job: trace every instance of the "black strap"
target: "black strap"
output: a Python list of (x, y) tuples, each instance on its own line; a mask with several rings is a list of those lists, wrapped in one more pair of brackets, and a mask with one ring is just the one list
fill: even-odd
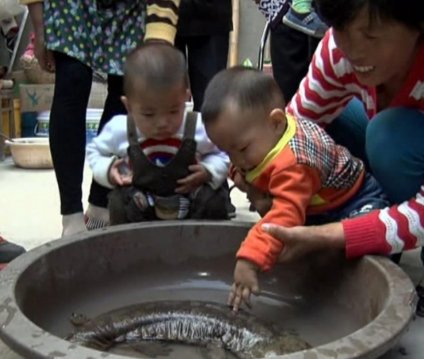
[(129, 145), (138, 145), (137, 131), (136, 130), (135, 124), (133, 120), (129, 114), (127, 117), (127, 133), (128, 137)]
[[(196, 126), (197, 124), (198, 112), (193, 112), (191, 111), (186, 113), (186, 120), (183, 137), (185, 139), (194, 139), (195, 135)], [(127, 117), (127, 128), (128, 140), (130, 145), (138, 145), (137, 131), (136, 130), (135, 124), (129, 114)]]
[(194, 139), (198, 115), (198, 112), (190, 111), (186, 113), (186, 120), (183, 138), (186, 139)]

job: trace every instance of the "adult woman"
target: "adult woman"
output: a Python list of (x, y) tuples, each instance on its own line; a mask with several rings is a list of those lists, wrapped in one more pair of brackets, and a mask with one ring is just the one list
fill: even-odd
[(369, 162), (370, 169), (393, 204), (392, 207), (370, 213), (359, 217), (321, 226), (309, 227), (283, 228), (275, 224), (265, 225), (269, 233), (282, 240), (286, 244), (280, 260), (287, 260), (317, 248), (331, 247), (344, 249), (348, 258), (374, 253), (391, 254), (424, 245), (424, 145), (422, 139), (424, 135), (424, 17), (421, 0), (411, 0), (404, 6), (395, 0), (316, 0), (319, 12), (332, 27), (318, 47), (308, 73), (288, 107), (288, 111), (305, 118), (324, 123), (335, 139)]

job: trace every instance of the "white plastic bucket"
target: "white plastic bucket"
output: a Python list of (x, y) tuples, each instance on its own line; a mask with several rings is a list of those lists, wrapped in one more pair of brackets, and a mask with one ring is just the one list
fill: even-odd
[[(100, 119), (102, 115), (103, 109), (94, 109), (88, 108), (86, 114), (86, 142), (87, 144), (91, 142), (93, 138), (97, 135)], [(37, 137), (49, 137), (49, 125), (50, 111), (45, 111), (39, 113), (37, 117), (37, 123), (34, 132)]]
[(97, 133), (100, 121), (102, 115), (103, 109), (89, 109), (91, 108), (87, 109), (86, 118), (86, 144), (90, 143), (93, 139), (93, 138), (97, 136)]
[(45, 112), (40, 112), (37, 117), (37, 123), (34, 131), (36, 136), (39, 137), (48, 137), (49, 135), (49, 123), (50, 111), (43, 111)]

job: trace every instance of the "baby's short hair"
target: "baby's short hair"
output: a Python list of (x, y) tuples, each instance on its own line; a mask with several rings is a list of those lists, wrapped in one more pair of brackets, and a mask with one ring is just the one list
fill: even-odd
[(273, 108), (285, 108), (285, 103), (283, 95), (278, 85), (273, 77), (258, 70), (241, 66), (236, 66), (231, 68), (221, 71), (211, 80), (206, 89), (201, 110), (202, 114), (202, 118), (205, 123), (215, 120), (228, 104), (234, 104), (241, 110), (255, 110), (262, 109), (266, 112)]
[(136, 81), (141, 81), (151, 87), (157, 88), (174, 86), (179, 83), (187, 88), (189, 85), (185, 59), (182, 52), (168, 44), (156, 43), (150, 43), (139, 46), (130, 52), (126, 60), (124, 67), (124, 91), (126, 96), (130, 96), (134, 88)]

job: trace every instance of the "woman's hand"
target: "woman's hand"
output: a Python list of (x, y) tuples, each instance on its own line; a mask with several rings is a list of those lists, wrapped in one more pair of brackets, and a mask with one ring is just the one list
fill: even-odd
[(342, 223), (338, 222), (334, 223), (316, 226), (300, 226), (288, 228), (274, 224), (263, 224), (262, 226), (263, 230), (282, 242), (284, 246), (282, 251), (278, 259), (279, 262), (288, 262), (299, 258), (310, 252), (326, 249), (345, 249), (345, 240)]
[(44, 34), (40, 34), (39, 32), (36, 32), (34, 42), (34, 54), (37, 59), (38, 63), (43, 70), (54, 73), (55, 71), (55, 62), (53, 52), (47, 49), (45, 45), (45, 41)]

